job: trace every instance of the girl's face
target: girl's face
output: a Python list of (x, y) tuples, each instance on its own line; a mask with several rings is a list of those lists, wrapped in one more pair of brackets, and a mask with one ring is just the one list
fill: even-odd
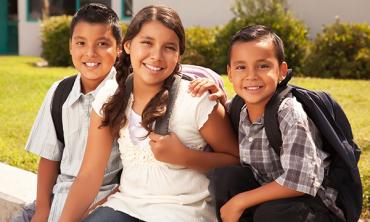
[(175, 32), (165, 26), (160, 22), (155, 20), (146, 23), (142, 26), (140, 32), (130, 41), (124, 42), (124, 48), (127, 54), (129, 54), (134, 74), (134, 83), (136, 87), (152, 87), (160, 89), (165, 79), (172, 74), (176, 66), (180, 59), (179, 43), (179, 39)]

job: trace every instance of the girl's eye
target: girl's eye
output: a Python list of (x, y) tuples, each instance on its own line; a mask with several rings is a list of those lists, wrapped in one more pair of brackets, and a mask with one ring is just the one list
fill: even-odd
[(75, 43), (77, 44), (75, 45), (82, 46), (86, 43), (80, 41)]
[(151, 42), (149, 41), (143, 41), (141, 42), (143, 45), (147, 45), (147, 46), (151, 45)]
[(171, 51), (177, 51), (177, 48), (173, 46), (166, 46), (166, 50), (167, 49)]

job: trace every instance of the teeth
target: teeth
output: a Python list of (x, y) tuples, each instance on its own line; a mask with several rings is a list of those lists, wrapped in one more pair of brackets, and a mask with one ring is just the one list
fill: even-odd
[(148, 64), (146, 64), (146, 67), (151, 70), (154, 71), (158, 71), (162, 69), (159, 67), (152, 66)]
[(257, 90), (261, 87), (257, 86), (251, 86), (249, 87), (245, 87), (249, 90)]
[(89, 67), (93, 67), (98, 65), (98, 63), (94, 63), (88, 62), (84, 64), (87, 64), (85, 65)]

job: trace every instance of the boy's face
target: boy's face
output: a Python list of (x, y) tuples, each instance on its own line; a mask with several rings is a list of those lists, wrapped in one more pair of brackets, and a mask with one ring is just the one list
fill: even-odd
[(235, 42), (231, 48), (230, 63), (227, 68), (228, 76), (236, 93), (242, 97), (249, 109), (250, 108), (255, 107), (259, 109), (263, 109), (275, 91), (278, 83), (280, 80), (284, 79), (287, 71), (287, 65), (284, 61), (280, 66), (275, 53), (273, 42), (270, 38), (247, 42)]
[(70, 42), (70, 52), (74, 66), (81, 73), (82, 83), (84, 83), (95, 87), (104, 79), (111, 69), (115, 62), (117, 57), (120, 52), (120, 48), (117, 44), (117, 42), (113, 35), (111, 25), (100, 23), (90, 23), (82, 21), (75, 26)]

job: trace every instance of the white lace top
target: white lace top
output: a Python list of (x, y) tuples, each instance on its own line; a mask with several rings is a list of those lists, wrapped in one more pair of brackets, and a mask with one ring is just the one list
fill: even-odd
[[(154, 157), (148, 143), (148, 139), (142, 140), (136, 138), (146, 134), (146, 131), (140, 125), (141, 117), (133, 112), (131, 108), (133, 99), (132, 94), (128, 104), (130, 108), (126, 111), (128, 118), (128, 126), (122, 129), (118, 141), (121, 154), (123, 169), (121, 178), (120, 191), (110, 197), (104, 205), (123, 212), (145, 221), (156, 221), (160, 222), (171, 221), (189, 222), (196, 221), (216, 221), (215, 213), (208, 190), (209, 181), (204, 174), (178, 165), (173, 165), (158, 161)], [(207, 120), (217, 102), (208, 100), (208, 93), (200, 97), (193, 97), (187, 92), (189, 81), (181, 80), (178, 96), (173, 109), (173, 113), (170, 119), (169, 130), (176, 133), (181, 142), (190, 148), (195, 149), (202, 150), (206, 143), (200, 135), (199, 130)], [(93, 104), (93, 108), (99, 115), (103, 115), (101, 108), (104, 103), (115, 91), (117, 87), (117, 81), (113, 80), (106, 83), (104, 87), (99, 92)]]

